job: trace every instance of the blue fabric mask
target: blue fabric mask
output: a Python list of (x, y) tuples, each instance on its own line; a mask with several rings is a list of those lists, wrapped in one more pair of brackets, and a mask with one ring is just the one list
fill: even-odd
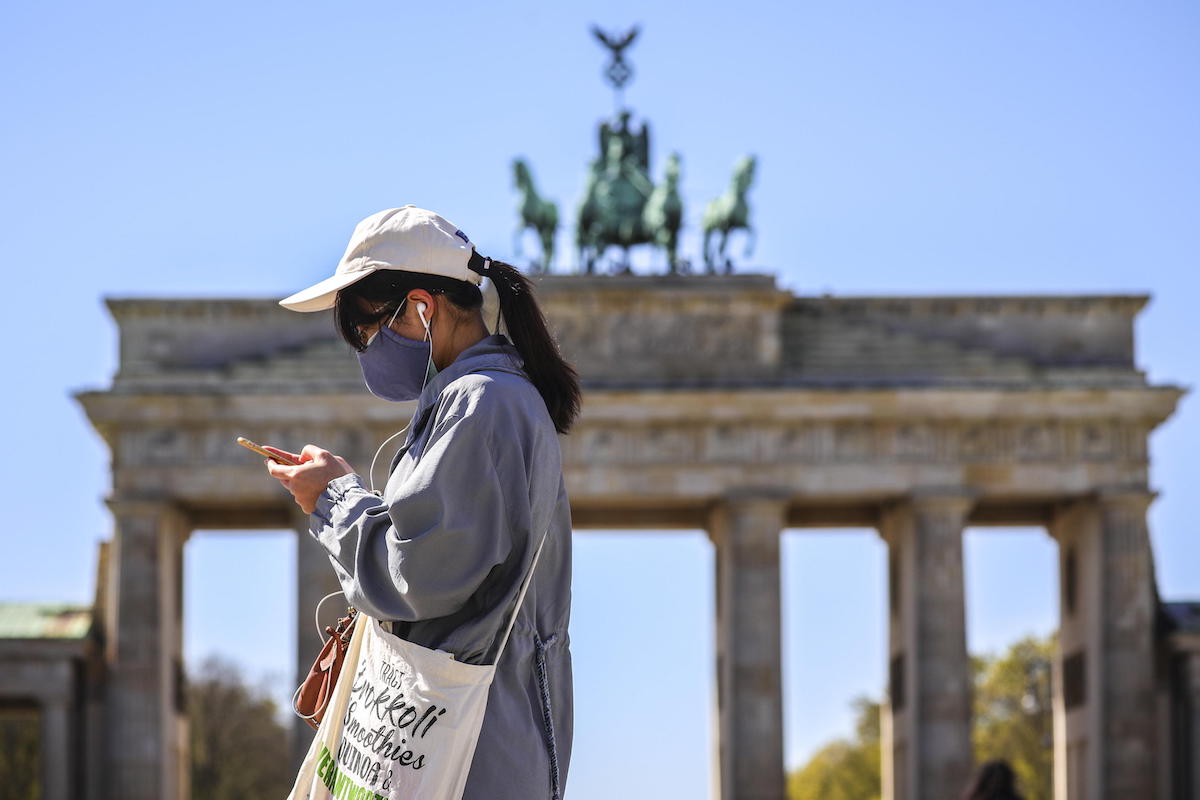
[(403, 302), (389, 322), (383, 326), (368, 340), (366, 349), (357, 354), (364, 381), (369, 391), (375, 396), (385, 400), (398, 402), (412, 400), (419, 397), (427, 380), (438, 372), (431, 359), (432, 345), (432, 336), (427, 322), (422, 318), (425, 325), (427, 339), (418, 341), (399, 335), (389, 327), (403, 306)]

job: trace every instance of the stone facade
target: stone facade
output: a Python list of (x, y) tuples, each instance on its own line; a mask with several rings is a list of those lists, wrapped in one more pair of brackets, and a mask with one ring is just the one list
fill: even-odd
[[(92, 608), (42, 604), (0, 603), (0, 718), (7, 723), (16, 717), (37, 730), (37, 765), (6, 760), (20, 774), (0, 774), (0, 796), (9, 797), (35, 782), (41, 786), (41, 796), (50, 800), (77, 798), (84, 800), (103, 800), (108, 797), (103, 776), (102, 754), (98, 745), (104, 733), (105, 688), (107, 680), (100, 628), (96, 625)], [(107, 545), (100, 545), (100, 565), (107, 559)], [(97, 601), (102, 601), (103, 581), (97, 587)]]
[[(563, 351), (580, 370), (586, 394), (578, 427), (561, 442), (576, 528), (704, 528), (716, 547), (718, 784), (721, 798), (783, 798), (783, 724), (781, 711), (779, 533), (790, 526), (875, 526), (890, 548), (889, 697), (884, 714), (885, 797), (896, 800), (956, 797), (970, 772), (970, 686), (963, 617), (962, 532), (967, 525), (1041, 525), (1072, 555), (1076, 596), (1063, 620), (1064, 650), (1056, 664), (1057, 798), (1167, 797), (1161, 726), (1144, 710), (1158, 688), (1153, 617), (1157, 602), (1144, 510), (1149, 501), (1147, 436), (1173, 412), (1182, 390), (1149, 384), (1133, 361), (1133, 323), (1145, 296), (885, 297), (797, 297), (776, 287), (773, 276), (548, 276), (537, 278), (539, 298)], [(113, 452), (113, 596), (107, 606), (110, 731), (136, 737), (144, 746), (110, 756), (109, 791), (122, 799), (182, 797), (187, 725), (171, 698), (179, 670), (179, 552), (191, 529), (268, 527), (300, 530), (297, 674), (305, 672), (318, 645), (311, 621), (315, 600), (336, 587), (288, 497), (233, 440), (238, 434), (293, 450), (317, 442), (365, 469), (378, 442), (405, 425), (413, 405), (381, 403), (365, 392), (352, 352), (338, 341), (328, 314), (296, 315), (267, 300), (108, 300), (120, 332), (120, 365), (110, 388), (77, 396)], [(1083, 662), (1087, 678), (1081, 701), (1064, 706), (1064, 671)], [(297, 754), (311, 732), (297, 720)], [(484, 319), (495, 319), (495, 298), (489, 295)]]

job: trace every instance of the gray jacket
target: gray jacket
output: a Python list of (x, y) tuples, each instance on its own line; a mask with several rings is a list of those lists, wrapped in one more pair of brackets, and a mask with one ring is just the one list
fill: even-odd
[(496, 672), (464, 798), (494, 800), (560, 799), (566, 782), (573, 734), (573, 682), (568, 630), (571, 598), (571, 515), (563, 478), (559, 438), (542, 398), (523, 370), (520, 353), (503, 334), (493, 334), (464, 350), (454, 362), (427, 381), (381, 497), (372, 493), (357, 473), (330, 481), (310, 518), (310, 532), (326, 549), (349, 603), (380, 620), (389, 621), (393, 634), (426, 647), (451, 651), (458, 660), (473, 664), (492, 663), (523, 577), (543, 532), (549, 531), (532, 580)]

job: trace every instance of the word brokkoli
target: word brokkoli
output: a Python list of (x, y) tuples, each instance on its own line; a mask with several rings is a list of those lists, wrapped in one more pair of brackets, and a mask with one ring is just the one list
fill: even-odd
[(412, 733), (418, 731), (422, 738), (447, 710), (431, 703), (422, 713), (417, 705), (406, 703), (404, 694), (400, 692), (393, 694), (387, 689), (380, 691), (378, 687), (368, 682), (364, 677), (366, 666), (365, 662), (360, 668), (351, 692), (352, 699), (351, 709), (356, 708), (361, 700), (366, 711), (372, 712), (380, 722), (386, 722), (397, 730), (411, 726)]

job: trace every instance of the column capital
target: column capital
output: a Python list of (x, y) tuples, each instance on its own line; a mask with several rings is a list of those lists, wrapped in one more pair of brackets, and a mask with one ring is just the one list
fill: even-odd
[(915, 487), (904, 494), (884, 501), (879, 508), (879, 521), (876, 527), (883, 538), (887, 538), (883, 532), (888, 520), (894, 513), (905, 510), (920, 513), (943, 513), (961, 517), (964, 521), (977, 502), (979, 492), (966, 487)]
[(136, 516), (176, 514), (184, 517), (183, 511), (172, 498), (158, 495), (146, 495), (114, 494), (104, 498), (104, 502), (113, 514), (119, 516), (131, 515)]
[(1147, 486), (1106, 486), (1098, 487), (1091, 493), (1091, 499), (1103, 508), (1123, 508), (1144, 513), (1160, 493)]
[(160, 520), (174, 530), (181, 544), (189, 540), (194, 528), (193, 524), (187, 513), (171, 498), (160, 496), (130, 495), (113, 495), (105, 498), (105, 502), (119, 527), (122, 520)]
[(1089, 509), (1112, 509), (1125, 508), (1143, 514), (1160, 493), (1145, 486), (1131, 485), (1110, 485), (1096, 487), (1086, 494), (1063, 498), (1054, 504), (1053, 510), (1054, 516), (1058, 517)]
[(770, 502), (785, 503), (789, 502), (795, 491), (788, 487), (774, 486), (751, 486), (730, 487), (719, 495), (719, 499), (724, 502), (734, 503), (741, 502)]
[(966, 487), (940, 487), (925, 486), (912, 488), (904, 499), (917, 508), (935, 508), (966, 513), (975, 505), (979, 494), (977, 490)]
[[(725, 492), (712, 503), (707, 514), (707, 528), (710, 540), (717, 544), (726, 540), (731, 532), (735, 540), (758, 539), (764, 537), (778, 537), (786, 526), (787, 509), (793, 492), (781, 488), (765, 487), (739, 487)], [(752, 520), (762, 524), (755, 524)]]

